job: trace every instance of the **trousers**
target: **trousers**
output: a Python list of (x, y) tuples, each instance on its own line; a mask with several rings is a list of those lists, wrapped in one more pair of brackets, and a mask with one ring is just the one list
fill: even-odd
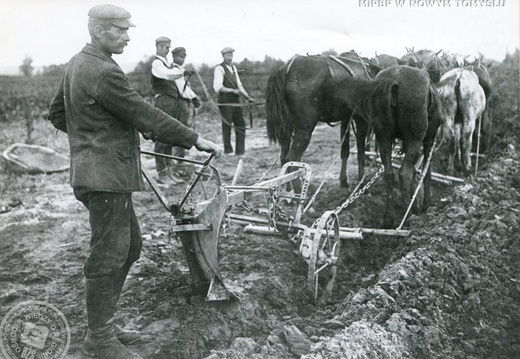
[(74, 189), (74, 196), (85, 205), (89, 212), (89, 220), (91, 228), (91, 238), (88, 256), (84, 266), (85, 278), (90, 279), (114, 275), (124, 267), (128, 267), (140, 258), (142, 246), (142, 238), (139, 224), (136, 217), (132, 201), (132, 193), (101, 192), (79, 189)]
[[(181, 98), (177, 98), (167, 95), (160, 95), (154, 101), (154, 105), (161, 110), (179, 121), (186, 126), (190, 127), (190, 102)], [(183, 148), (174, 146), (156, 141), (154, 147), (154, 152), (181, 157), (185, 157), (186, 150)], [(155, 156), (156, 170), (159, 174), (164, 173), (172, 163), (171, 159)]]
[(235, 153), (238, 155), (243, 155), (245, 151), (245, 138), (246, 128), (245, 121), (243, 117), (242, 110), (240, 107), (220, 106), (220, 110), (222, 115), (225, 120), (222, 123), (222, 131), (224, 150), (225, 153), (233, 153), (233, 147), (231, 143), (231, 125), (235, 126)]

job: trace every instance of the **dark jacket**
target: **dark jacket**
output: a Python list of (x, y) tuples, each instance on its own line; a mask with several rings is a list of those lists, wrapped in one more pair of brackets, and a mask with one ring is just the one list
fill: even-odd
[(139, 132), (146, 133), (150, 132), (161, 142), (186, 148), (192, 147), (198, 138), (198, 134), (144, 100), (130, 85), (123, 71), (109, 55), (103, 53), (91, 44), (87, 44), (82, 51), (73, 57), (67, 65), (63, 80), (51, 104), (49, 112), (49, 119), (56, 128), (68, 133), (71, 159), (70, 180), (72, 188), (83, 188), (96, 191), (128, 192), (144, 190), (144, 183), (141, 175), (140, 146)]

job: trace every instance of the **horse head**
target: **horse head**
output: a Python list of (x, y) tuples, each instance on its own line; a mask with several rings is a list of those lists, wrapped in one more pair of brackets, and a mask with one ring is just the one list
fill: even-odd
[(414, 50), (414, 48), (413, 47), (409, 49), (405, 47), (405, 48), (407, 52), (404, 56), (401, 57), (401, 60), (405, 62), (406, 65), (417, 68), (424, 68), (424, 65), (421, 59)]

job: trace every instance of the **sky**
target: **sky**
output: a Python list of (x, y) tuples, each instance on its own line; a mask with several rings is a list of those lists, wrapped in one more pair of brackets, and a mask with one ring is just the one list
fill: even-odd
[[(125, 71), (131, 70), (138, 62), (155, 53), (155, 39), (160, 36), (172, 38), (172, 47), (183, 46), (187, 49), (186, 63), (214, 65), (222, 61), (220, 50), (227, 45), (236, 49), (234, 59), (237, 63), (246, 58), (253, 61), (262, 61), (266, 55), (286, 61), (296, 54), (318, 54), (333, 48), (337, 53), (353, 50), (366, 57), (384, 53), (400, 57), (406, 53), (406, 48), (440, 50), (471, 55), (482, 53), (485, 57), (501, 61), (509, 53), (520, 47), (520, 0), (185, 0), (106, 0), (111, 4), (121, 6), (130, 12), (136, 27), (129, 30), (130, 42), (123, 54), (113, 56)], [(7, 68), (17, 68), (28, 55), (36, 68), (53, 64), (64, 64), (90, 40), (87, 29), (89, 8), (105, 2), (92, 0), (0, 0), (0, 73)]]

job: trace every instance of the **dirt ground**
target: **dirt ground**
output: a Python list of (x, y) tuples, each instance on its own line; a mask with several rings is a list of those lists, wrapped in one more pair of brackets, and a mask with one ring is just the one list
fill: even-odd
[[(201, 297), (188, 295), (189, 275), (179, 240), (170, 231), (172, 219), (150, 189), (133, 196), (145, 241), (141, 258), (131, 270), (121, 299), (117, 316), (118, 325), (141, 331), (142, 340), (129, 348), (148, 359), (199, 358), (216, 359), (237, 358), (520, 358), (520, 296), (518, 219), (519, 215), (519, 151), (510, 145), (510, 151), (482, 165), (478, 177), (463, 184), (433, 184), (433, 206), (424, 214), (411, 216), (404, 228), (412, 230), (410, 237), (386, 237), (366, 234), (362, 240), (344, 240), (341, 244), (341, 262), (335, 289), (328, 303), (316, 305), (309, 301), (306, 282), (307, 266), (293, 242), (283, 237), (245, 233), (242, 225), (231, 223), (225, 227), (220, 239), (220, 267), (226, 283), (240, 294), (241, 300), (222, 302), (207, 302)], [(74, 199), (69, 183), (68, 172), (44, 175), (3, 175), (6, 180), (24, 184), (7, 188), (1, 198), (5, 210), (0, 215), (0, 318), (21, 301), (38, 300), (53, 304), (65, 315), (70, 325), (72, 341), (67, 358), (82, 359), (80, 347), (87, 328), (82, 267), (87, 254), (90, 230), (86, 210)], [(302, 218), (302, 224), (309, 225), (326, 210), (333, 210), (348, 197), (349, 191), (339, 186), (338, 128), (319, 126), (303, 159), (312, 169), (311, 196), (322, 180), (326, 179), (311, 212)], [(279, 146), (267, 143), (264, 128), (261, 123), (247, 134), (247, 150), (237, 184), (249, 185), (278, 175)], [(340, 226), (381, 228), (384, 199), (381, 178), (362, 196), (340, 214)], [(223, 183), (230, 185), (240, 158), (226, 156), (213, 162), (221, 174)], [(349, 160), (349, 181), (354, 184), (357, 171), (355, 156)], [(165, 194), (173, 201), (181, 198), (185, 185)], [(144, 168), (155, 176), (153, 158), (143, 156)], [(191, 150), (189, 157), (201, 159), (206, 158)], [(261, 198), (251, 206), (267, 207)], [(366, 170), (372, 174), (379, 168), (372, 164)], [(151, 142), (143, 142), (143, 149), (152, 150)]]

